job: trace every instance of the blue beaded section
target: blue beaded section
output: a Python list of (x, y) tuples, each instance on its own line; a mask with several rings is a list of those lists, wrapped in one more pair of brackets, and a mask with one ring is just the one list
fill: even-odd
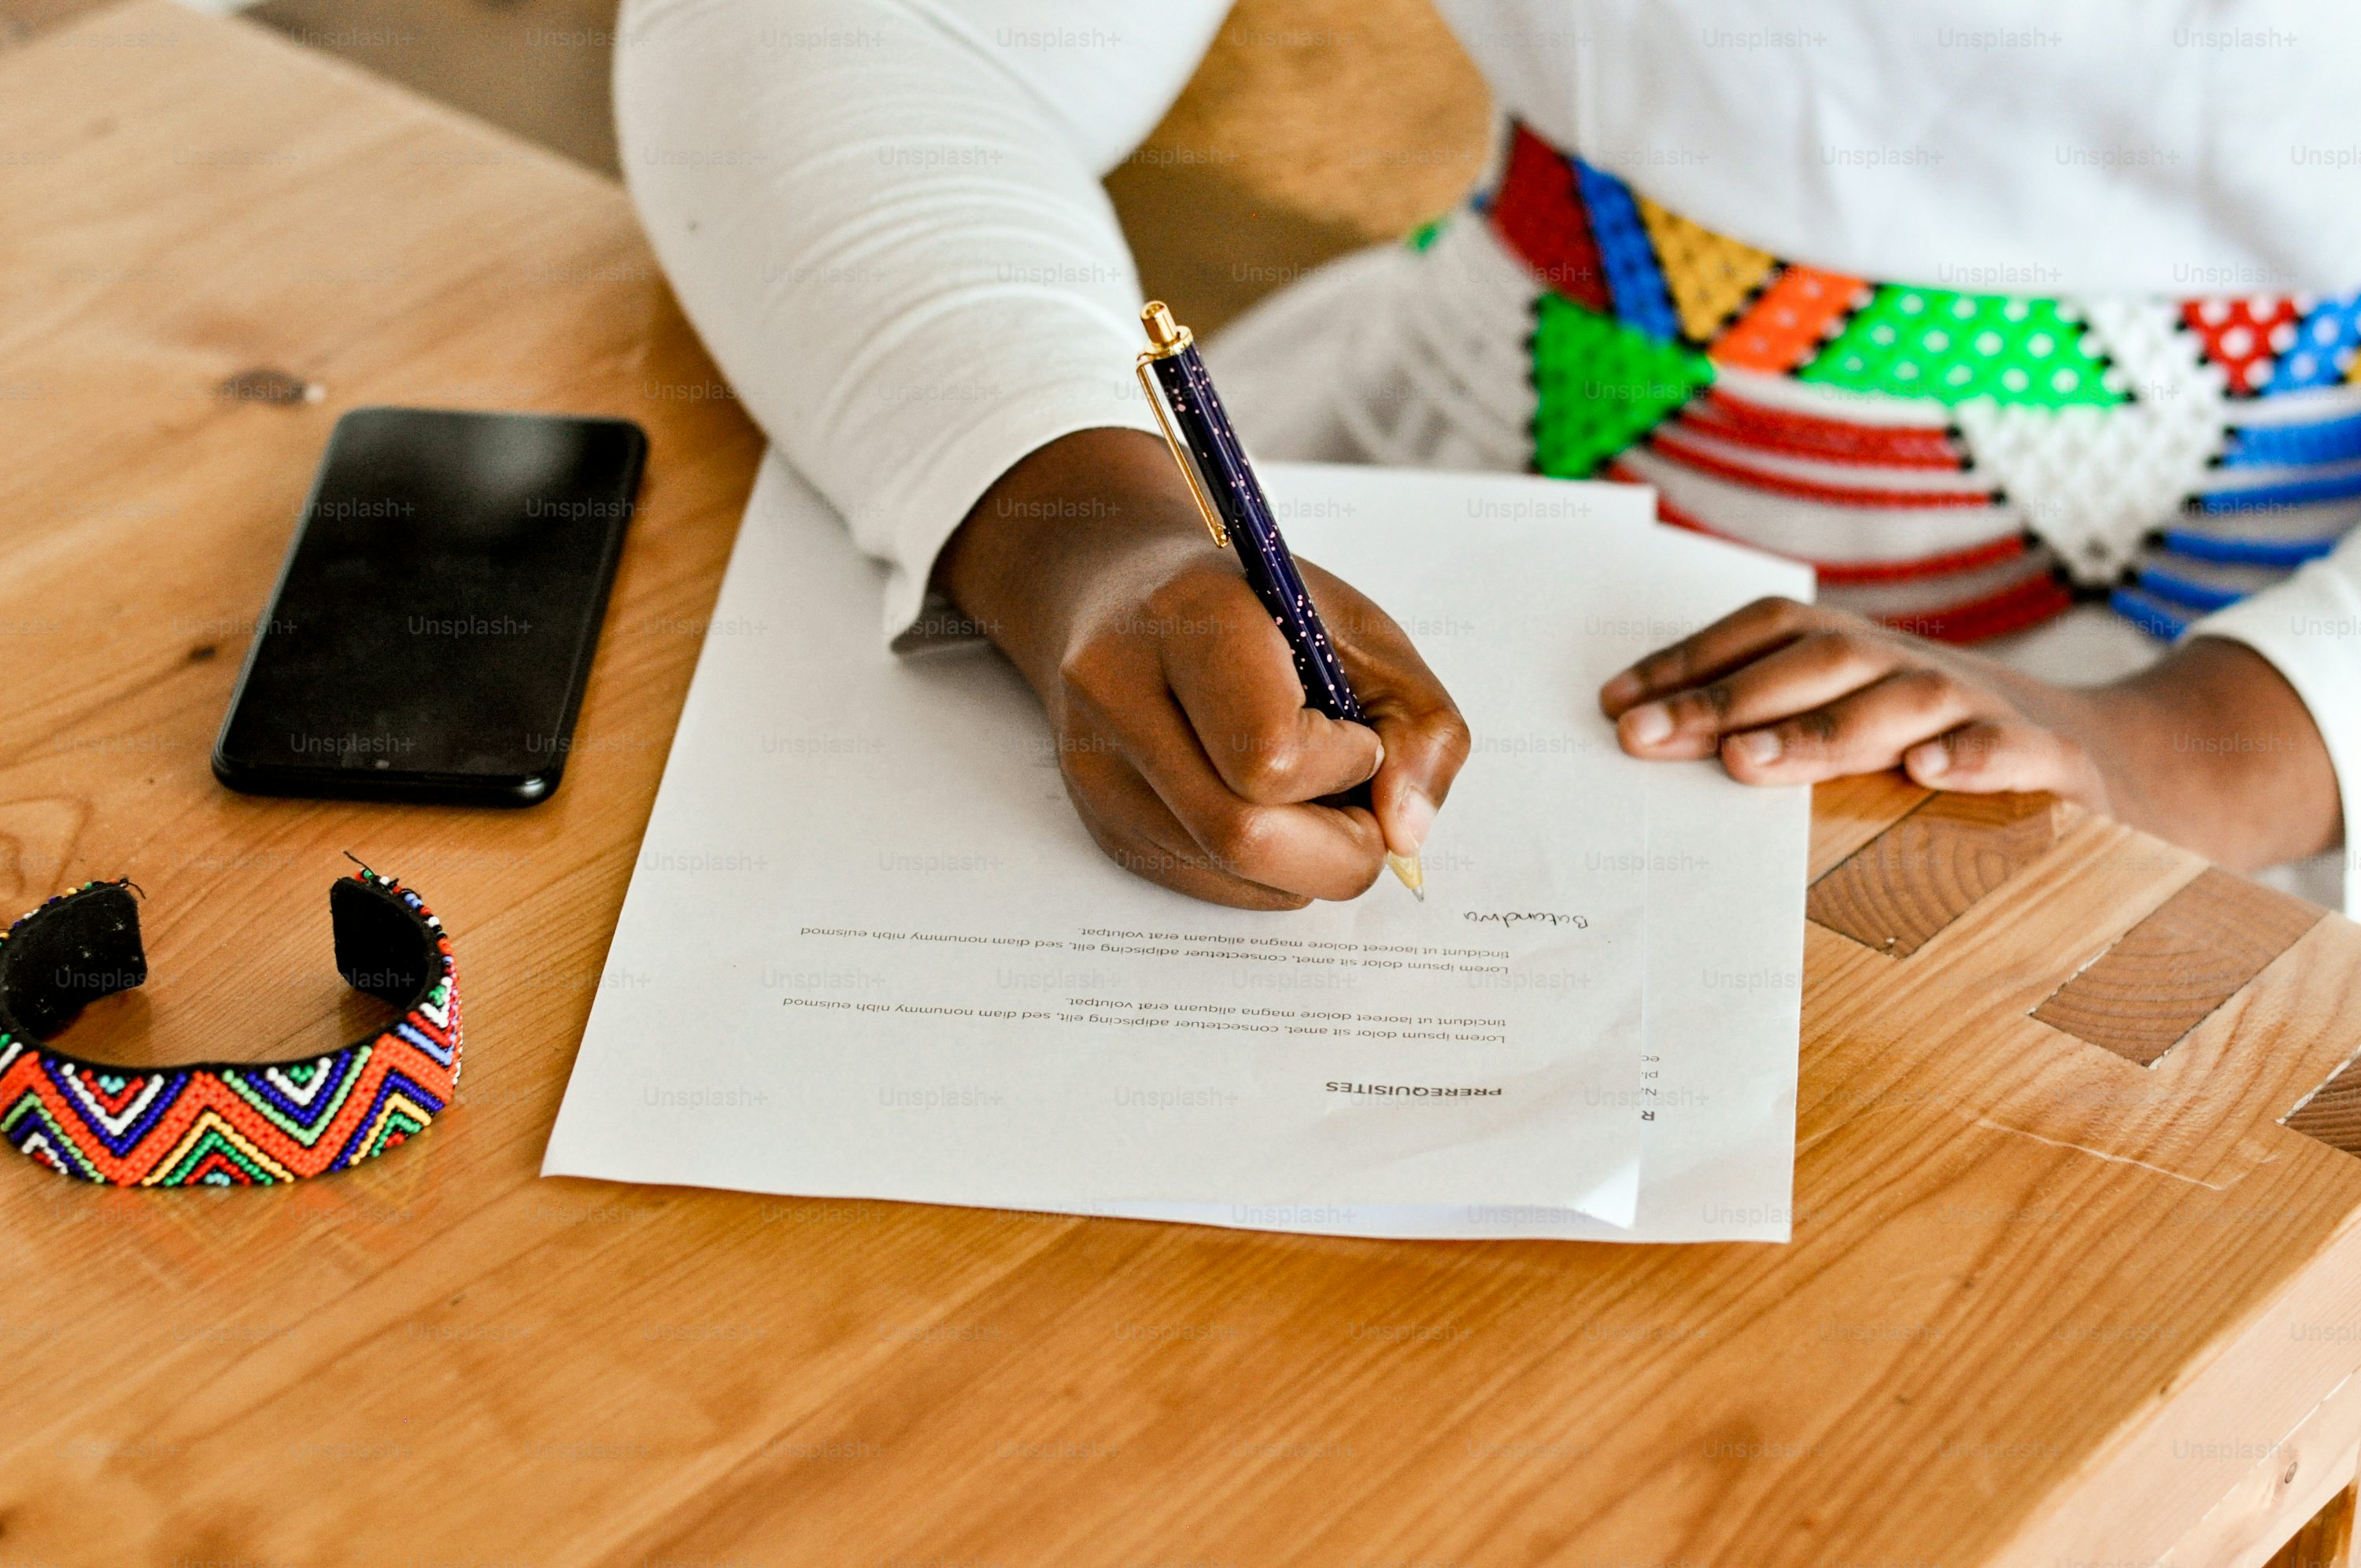
[(2161, 535), (2162, 543), (2174, 553), (2202, 561), (2230, 565), (2293, 567), (2331, 554), (2340, 541), (2338, 537), (2316, 539), (2270, 539), (2231, 537), (2169, 528)]
[(2243, 592), (2214, 586), (2152, 565), (2140, 567), (2135, 576), (2137, 587), (2158, 598), (2202, 612), (2209, 612), (2224, 608), (2246, 597)]
[(2361, 468), (2351, 472), (2277, 484), (2207, 493), (2195, 499), (2198, 510), (2213, 514), (2251, 511), (2361, 498)]
[(2341, 383), (2349, 370), (2357, 344), (2361, 344), (2361, 292), (2323, 301), (2301, 320), (2294, 342), (2276, 359), (2271, 378), (2265, 389), (2265, 396)]
[(2361, 460), (2361, 412), (2325, 421), (2245, 427), (2233, 431), (2219, 463), (2225, 467), (2272, 466), (2299, 466)]
[(1680, 341), (1681, 329), (1654, 249), (1630, 188), (1616, 178), (1577, 158), (1573, 162), (1618, 317), (1631, 326), (1664, 341)]
[(2286, 581), (2290, 569), (2272, 563), (2226, 562), (2174, 551), (2169, 547), (2147, 551), (2134, 567), (2133, 585), (2173, 605), (2209, 614)]
[(2136, 587), (2118, 587), (2111, 593), (2109, 602), (2112, 609), (2152, 637), (2166, 641), (2177, 638), (2197, 619)]

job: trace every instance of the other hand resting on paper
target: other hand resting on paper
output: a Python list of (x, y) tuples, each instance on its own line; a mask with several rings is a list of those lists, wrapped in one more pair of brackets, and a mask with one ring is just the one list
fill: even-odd
[[(1454, 703), (1393, 620), (1352, 588), (1305, 560), (1298, 563), (1373, 728), (1334, 720), (1308, 707), (1287, 646), (1229, 552), (1214, 547), (1163, 442), (1136, 430), (1090, 430), (1055, 440), (1018, 463), (981, 499), (940, 555), (936, 580), (1029, 680), (1049, 715), (1069, 796), (1097, 843), (1119, 864), (1171, 889), (1232, 906), (1273, 910), (1357, 896), (1380, 874), (1385, 852), (1416, 853), (1469, 750), (1469, 734)], [(1319, 803), (1367, 782), (1375, 809)]]
[(2322, 739), (2303, 702), (2269, 663), (2240, 642), (2197, 637), (2144, 672), (2104, 687), (2054, 686), (1980, 655), (1917, 638), (1839, 611), (1768, 598), (1642, 660), (1604, 685), (1598, 697), (1627, 753), (1653, 760), (1719, 756), (1730, 775), (1748, 784), (1797, 784), (1900, 766), (1918, 784), (1965, 793), (2049, 791), (2200, 851), (2232, 869), (2253, 870), (2316, 852), (2335, 843), (2342, 816), (2336, 780)]

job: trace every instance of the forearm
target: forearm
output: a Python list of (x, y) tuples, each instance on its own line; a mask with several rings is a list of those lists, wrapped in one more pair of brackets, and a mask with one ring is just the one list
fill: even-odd
[(2270, 662), (2238, 641), (2200, 635), (2141, 674), (2086, 695), (2092, 707), (2087, 742), (2109, 781), (2110, 805), (2118, 817), (2236, 870), (2249, 871), (2309, 856), (2335, 846), (2344, 836), (2338, 779), (2321, 733), (2303, 700)]
[(1199, 0), (1114, 14), (1074, 0), (630, 0), (615, 73), (619, 140), (629, 186), (675, 292), (749, 412), (796, 467), (843, 513), (862, 549), (895, 567), (887, 611), (908, 620), (937, 550), (988, 485), (1035, 447), (1072, 430), (1147, 422), (1147, 409), (1128, 378), (1139, 297), (1127, 248), (1098, 179), (1146, 132), (1185, 80), (1223, 8)]

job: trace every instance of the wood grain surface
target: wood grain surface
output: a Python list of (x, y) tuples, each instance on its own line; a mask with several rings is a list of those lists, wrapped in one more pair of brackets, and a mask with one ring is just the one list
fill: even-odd
[(1807, 899), (1808, 918), (1892, 957), (1906, 958), (1949, 923), (2050, 848), (2056, 839), (2060, 808), (2047, 796), (1936, 795), (1927, 798), (1813, 883)]
[(2316, 905), (2217, 869), (2207, 868), (2035, 1010), (2034, 1017), (2087, 1042), (2104, 1047), (2144, 1067), (2152, 1064), (2203, 1018), (2301, 938), (2325, 913)]
[(2354, 1488), (2348, 1486), (2268, 1559), (2267, 1568), (2342, 1568), (2351, 1561), (2356, 1498)]
[(2283, 1124), (2349, 1153), (2361, 1155), (2361, 1062), (2348, 1063), (2290, 1113)]
[(1367, 245), (1399, 243), (1421, 224), (1452, 212), (1486, 173), (1495, 145), (1487, 84), (1430, 0), (1235, 0), (1187, 87), (1145, 141), (1105, 181), (1148, 293), (1170, 301), (1180, 317), (1205, 335), (1263, 297), (1327, 261)]
[[(2360, 1048), (2361, 930), (2321, 917), (2145, 1069), (2030, 1015), (2202, 873), (2194, 859), (2098, 817), (2066, 813), (1993, 864), (1935, 830), (1980, 811), (1879, 778), (1822, 792), (1813, 863), (1825, 872), (1895, 830), (1921, 834), (1940, 889), (1854, 888), (1872, 943), (1807, 927), (1794, 1243), (1673, 1248), (1334, 1240), (1049, 1216), (538, 1180), (535, 1168), (592, 996), (616, 983), (605, 953), (759, 446), (670, 302), (613, 186), (241, 24), (142, 0), (0, 54), (0, 147), (16, 151), (0, 241), (0, 895), (26, 904), (86, 876), (131, 874), (146, 886), (154, 981), (75, 1027), (77, 1047), (130, 1061), (327, 1047), (346, 1030), (323, 905), (347, 848), (418, 883), (447, 920), (468, 981), (467, 1092), (423, 1137), (361, 1170), (273, 1191), (120, 1192), (72, 1186), (27, 1163), (0, 1169), (0, 1327), (16, 1370), (0, 1431), (0, 1562), (71, 1563), (1354, 1563), (1771, 1564), (2158, 1562), (2185, 1540), (2260, 1557), (2353, 1479), (2345, 1383), (2361, 1361), (2361, 1162), (2279, 1122)], [(522, 814), (251, 800), (214, 786), (205, 752), (332, 419), (368, 401), (572, 410), (640, 419), (654, 449), (564, 790)], [(215, 389), (258, 368), (321, 389), (317, 401), (232, 400)]]

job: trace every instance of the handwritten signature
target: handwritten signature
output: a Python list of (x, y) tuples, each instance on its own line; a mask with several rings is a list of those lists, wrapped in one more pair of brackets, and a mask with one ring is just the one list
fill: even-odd
[(1500, 924), (1506, 928), (1523, 923), (1545, 924), (1553, 927), (1570, 926), (1578, 929), (1587, 929), (1588, 926), (1587, 916), (1582, 915), (1551, 912), (1474, 911), (1464, 912), (1464, 918), (1469, 922)]

